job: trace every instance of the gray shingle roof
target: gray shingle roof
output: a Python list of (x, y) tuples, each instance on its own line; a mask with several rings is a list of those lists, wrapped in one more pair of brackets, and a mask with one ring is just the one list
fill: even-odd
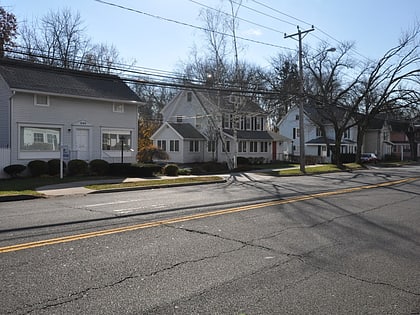
[(190, 124), (188, 123), (169, 123), (169, 125), (185, 139), (192, 139), (205, 140), (206, 138), (195, 128)]
[(234, 97), (226, 92), (219, 93), (212, 91), (194, 91), (197, 97), (207, 112), (221, 111), (223, 112), (230, 113), (234, 112), (252, 114), (264, 114), (264, 112), (259, 105), (249, 99), (249, 97), (241, 97), (241, 104), (234, 104)]
[(15, 89), (71, 96), (113, 100), (141, 102), (139, 98), (118, 76), (66, 69), (33, 63), (9, 59), (0, 59), (0, 73), (11, 89)]

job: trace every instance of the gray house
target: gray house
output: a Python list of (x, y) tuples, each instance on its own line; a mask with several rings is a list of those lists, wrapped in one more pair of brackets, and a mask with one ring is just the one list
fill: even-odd
[(180, 91), (161, 111), (163, 122), (161, 126), (151, 137), (155, 145), (168, 153), (169, 161), (176, 163), (189, 163), (213, 161), (226, 162), (232, 165), (234, 156), (265, 161), (279, 160), (283, 159), (284, 148), (287, 148), (288, 139), (268, 130), (267, 115), (257, 104), (245, 97), (236, 96), (231, 93), (218, 93), (211, 91), (200, 90), (193, 86), (191, 88)]
[[(2, 170), (5, 164), (26, 164), (30, 161), (37, 159), (46, 161), (64, 156), (65, 160), (80, 159), (88, 161), (95, 159), (102, 159), (112, 162), (120, 162), (122, 154), (125, 162), (134, 162), (136, 158), (138, 130), (137, 123), (137, 107), (140, 103), (140, 99), (118, 76), (65, 69), (10, 59), (0, 59), (0, 147), (3, 151)], [(8, 154), (4, 155), (4, 150), (8, 150)]]

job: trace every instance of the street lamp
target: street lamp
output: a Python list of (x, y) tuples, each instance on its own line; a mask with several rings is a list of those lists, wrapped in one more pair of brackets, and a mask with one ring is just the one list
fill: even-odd
[(123, 164), (124, 154), (124, 141), (125, 137), (120, 135), (119, 137), (121, 144), (121, 164)]

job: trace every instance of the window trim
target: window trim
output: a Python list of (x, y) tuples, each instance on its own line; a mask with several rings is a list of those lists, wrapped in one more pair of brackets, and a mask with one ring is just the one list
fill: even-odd
[(179, 140), (168, 140), (170, 141), (169, 152), (179, 152)]
[(113, 103), (113, 112), (116, 113), (124, 113), (125, 111), (125, 107), (123, 103)]
[[(63, 142), (63, 125), (41, 124), (32, 124), (26, 123), (24, 124), (18, 124), (17, 129), (18, 134), (17, 147), (18, 155), (18, 159), (51, 159), (60, 157), (60, 147)], [(21, 138), (23, 137), (22, 132), (24, 132), (23, 128), (32, 128), (47, 129), (58, 130), (57, 145), (56, 143), (57, 149), (55, 150), (21, 150)]]
[[(130, 139), (129, 146), (126, 142), (124, 145), (124, 151), (131, 149), (133, 145), (133, 136), (134, 132), (132, 129), (118, 128), (110, 128), (102, 127), (100, 137), (101, 141), (101, 150), (102, 152), (106, 151), (109, 155), (110, 152), (121, 152), (121, 147), (117, 147), (120, 142), (120, 137), (121, 135), (125, 136), (129, 136), (129, 141)], [(110, 138), (111, 142), (109, 144), (109, 148), (104, 148), (105, 143), (104, 142), (104, 134), (116, 135), (116, 138), (113, 140), (116, 140), (115, 144), (112, 144), (112, 139), (114, 138)]]
[[(49, 107), (50, 105), (50, 99), (49, 95), (43, 94), (34, 94), (34, 104), (35, 106), (44, 107)], [(46, 99), (46, 103), (42, 103), (38, 102), (38, 98), (39, 96), (47, 98)]]

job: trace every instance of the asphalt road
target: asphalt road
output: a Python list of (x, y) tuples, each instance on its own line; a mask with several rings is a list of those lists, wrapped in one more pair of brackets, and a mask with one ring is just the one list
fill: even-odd
[(251, 173), (235, 175), (225, 184), (136, 191), (0, 203), (0, 314), (294, 314), (420, 314), (420, 167), (405, 167), (299, 177), (269, 177)]

